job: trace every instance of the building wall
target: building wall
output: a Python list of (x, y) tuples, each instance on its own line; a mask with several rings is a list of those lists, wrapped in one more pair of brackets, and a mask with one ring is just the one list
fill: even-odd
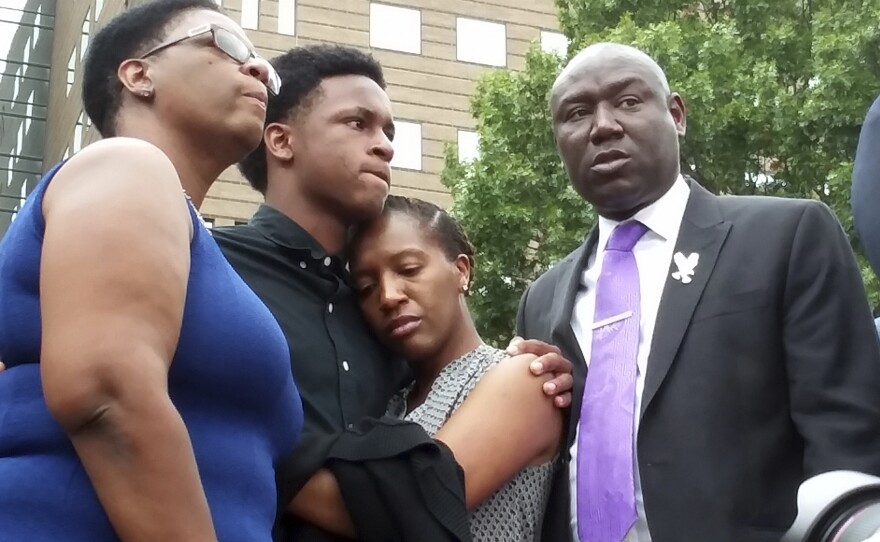
[[(445, 144), (458, 141), (460, 130), (465, 141), (474, 141), (474, 122), (468, 108), (478, 78), (489, 70), (502, 68), (521, 69), (529, 45), (557, 27), (554, 0), (390, 0), (377, 6), (366, 0), (220, 0), (227, 13), (244, 26), (258, 51), (269, 58), (298, 45), (317, 43), (339, 43), (368, 50), (383, 64), (396, 119), (410, 130), (398, 128), (392, 192), (424, 198), (447, 207), (452, 201), (439, 180)], [(58, 4), (58, 24), (52, 56), (53, 67), (49, 105), (51, 124), (45, 152), (47, 167), (98, 137), (82, 114), (79, 72), (79, 62), (88, 34), (108, 18), (120, 12), (128, 4), (123, 0), (66, 0)], [(201, 210), (206, 219), (220, 225), (244, 221), (253, 213), (262, 198), (230, 167), (212, 188)], [(501, 41), (505, 50), (496, 66), (459, 60), (459, 54), (479, 54), (482, 45), (458, 48), (457, 17), (495, 23), (494, 31), (503, 31)], [(418, 17), (418, 24), (371, 30), (371, 10), (373, 25), (389, 21), (384, 15), (389, 8), (408, 8), (407, 17)], [(416, 52), (396, 51), (381, 47), (406, 33), (419, 33), (409, 44), (418, 47)]]
[(0, 87), (0, 237), (4, 233), (24, 198), (39, 178), (42, 172), (49, 86), (51, 56), (55, 15), (55, 0), (0, 0)]
[[(445, 143), (458, 141), (458, 130), (474, 130), (474, 121), (469, 111), (470, 99), (479, 77), (495, 67), (457, 60), (457, 17), (464, 17), (503, 24), (505, 32), (506, 60), (504, 68), (523, 69), (525, 52), (532, 42), (540, 40), (542, 31), (555, 31), (558, 27), (554, 0), (390, 0), (381, 4), (415, 9), (420, 15), (420, 54), (371, 47), (371, 2), (364, 0), (296, 0), (294, 36), (279, 34), (279, 0), (259, 0), (258, 28), (247, 31), (260, 52), (272, 56), (296, 45), (316, 43), (340, 43), (368, 50), (383, 64), (396, 120), (421, 124), (421, 169), (393, 168), (393, 193), (424, 198), (444, 206), (452, 203), (448, 193), (439, 181)], [(228, 224), (250, 215), (260, 200), (260, 195), (252, 190), (235, 170), (229, 170), (215, 184), (203, 206), (204, 215), (214, 217), (216, 224)], [(232, 17), (242, 22), (242, 8), (248, 9), (256, 0), (223, 0), (223, 5)], [(395, 147), (403, 143), (398, 136)]]
[(126, 5), (125, 0), (62, 0), (57, 2), (55, 35), (51, 60), (52, 69), (50, 84), (48, 112), (49, 116), (49, 129), (46, 139), (44, 170), (49, 168), (99, 137), (83, 112), (81, 87), (82, 63), (91, 35), (101, 24), (120, 12)]

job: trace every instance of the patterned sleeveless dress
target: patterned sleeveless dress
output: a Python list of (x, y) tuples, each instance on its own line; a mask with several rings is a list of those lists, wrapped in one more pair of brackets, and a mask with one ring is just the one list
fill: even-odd
[[(551, 461), (540, 465), (525, 468), (475, 510), (471, 514), (470, 528), (474, 542), (539, 542), (544, 514), (549, 497), (555, 462)], [(474, 350), (457, 359), (445, 367), (433, 384), (423, 404), (406, 414), (407, 409), (406, 398), (411, 388), (403, 390), (389, 402), (388, 415), (417, 423), (433, 436), (463, 402), (486, 372), (507, 356), (505, 352), (487, 345), (482, 344)]]

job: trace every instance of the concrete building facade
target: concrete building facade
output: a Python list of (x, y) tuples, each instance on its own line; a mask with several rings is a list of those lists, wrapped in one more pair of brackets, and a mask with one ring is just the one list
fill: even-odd
[[(384, 66), (397, 125), (392, 192), (424, 198), (445, 206), (452, 202), (440, 181), (444, 147), (448, 142), (457, 143), (462, 160), (478, 153), (478, 141), (469, 107), (478, 78), (491, 69), (522, 69), (526, 50), (537, 41), (547, 50), (565, 51), (566, 41), (557, 30), (556, 8), (552, 0), (391, 0), (379, 2), (361, 0), (219, 0), (224, 10), (245, 28), (259, 53), (269, 58), (299, 44), (340, 43), (370, 51)], [(105, 21), (139, 0), (0, 0), (0, 25), (6, 4), (21, 5), (23, 13), (8, 51), (0, 91), (0, 106), (5, 117), (0, 142), (0, 169), (7, 160), (6, 178), (14, 174), (23, 184), (7, 184), (1, 195), (12, 194), (7, 206), (12, 210), (40, 172), (98, 138), (82, 110), (80, 90), (81, 62), (91, 34)], [(262, 198), (231, 167), (212, 188), (201, 210), (208, 221), (222, 226), (247, 220)], [(19, 136), (5, 129), (7, 110), (15, 111), (14, 119), (34, 117), (25, 131), (27, 144), (19, 144)], [(33, 100), (20, 84), (7, 102), (7, 86), (15, 85), (10, 73), (26, 74), (33, 87)], [(28, 40), (31, 48), (29, 62), (20, 62)], [(40, 28), (36, 39), (33, 30), (22, 30), (27, 25)], [(0, 49), (0, 67), (5, 57)]]
[(0, 0), (0, 236), (4, 232), (24, 198), (43, 172), (48, 113), (52, 47), (55, 22), (55, 0)]

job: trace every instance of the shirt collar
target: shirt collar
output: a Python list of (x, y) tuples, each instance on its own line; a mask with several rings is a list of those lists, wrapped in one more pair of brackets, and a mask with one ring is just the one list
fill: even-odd
[[(673, 185), (655, 202), (636, 213), (630, 220), (636, 220), (648, 227), (650, 231), (667, 241), (677, 235), (686, 208), (690, 193), (690, 186), (680, 174)], [(598, 217), (599, 235), (597, 245), (597, 251), (603, 251), (614, 229), (620, 222), (600, 216)]]
[(328, 256), (342, 267), (346, 267), (347, 261), (344, 255), (329, 255), (313, 236), (288, 216), (266, 204), (262, 204), (251, 218), (249, 224), (269, 240), (277, 244), (296, 251), (307, 252), (314, 260), (323, 260)]

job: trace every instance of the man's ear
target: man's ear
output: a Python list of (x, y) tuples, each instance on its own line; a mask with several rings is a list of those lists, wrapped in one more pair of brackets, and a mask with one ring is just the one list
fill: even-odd
[(294, 137), (290, 126), (284, 123), (270, 123), (264, 130), (263, 139), (267, 152), (279, 160), (285, 162), (293, 161), (294, 155)]
[(668, 103), (668, 107), (674, 121), (678, 135), (681, 137), (685, 136), (686, 130), (686, 116), (687, 112), (685, 103), (679, 94), (673, 93), (669, 96)]

